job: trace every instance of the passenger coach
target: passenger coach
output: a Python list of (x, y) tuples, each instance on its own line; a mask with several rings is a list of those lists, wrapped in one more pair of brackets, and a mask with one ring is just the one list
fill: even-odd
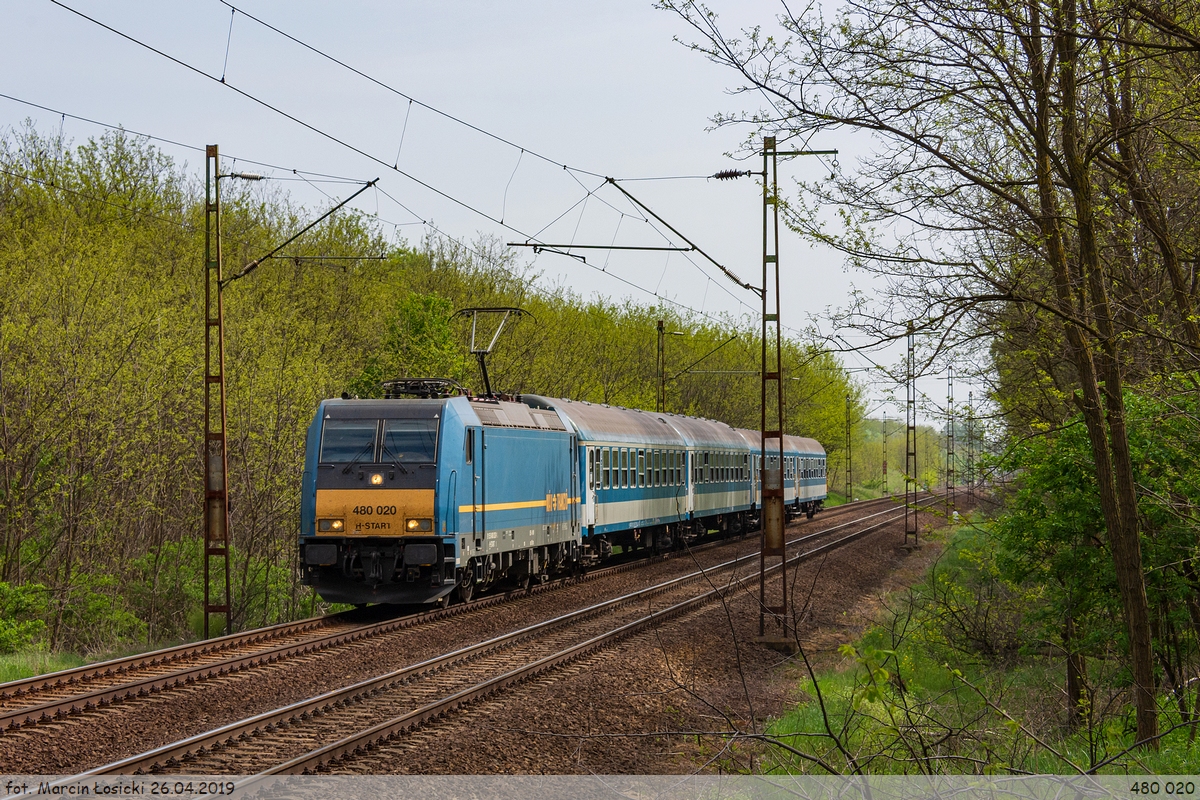
[[(757, 526), (761, 497), (758, 434), (709, 420), (528, 395), (512, 400), (460, 396), (434, 399), (330, 400), (322, 402), (308, 431), (301, 515), (300, 562), (303, 580), (329, 602), (444, 603), (454, 591), (462, 599), (503, 579), (521, 584), (604, 559), (617, 547), (666, 549), (714, 529), (735, 535)], [(813, 514), (825, 499), (825, 452), (815, 440), (786, 437), (783, 458), (786, 503), (793, 514)]]

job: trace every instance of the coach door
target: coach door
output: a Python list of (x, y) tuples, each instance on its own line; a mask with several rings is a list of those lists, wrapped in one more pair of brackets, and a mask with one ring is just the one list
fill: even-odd
[(589, 446), (586, 450), (585, 467), (586, 472), (585, 479), (585, 499), (583, 515), (583, 526), (591, 526), (595, 524), (596, 490), (596, 485), (599, 479), (597, 467), (597, 452), (595, 448)]
[(483, 428), (467, 428), (467, 443), (472, 477), (471, 495), (472, 501), (471, 528), (476, 550), (482, 547), (485, 530), (485, 474), (484, 465), (485, 453)]
[(574, 493), (579, 485), (578, 474), (578, 451), (576, 445), (576, 437), (570, 436), (568, 456), (571, 476), (568, 491), (568, 506), (570, 510), (570, 521), (572, 535), (578, 530), (579, 522), (578, 504), (575, 500)]
[(687, 491), (686, 510), (689, 514), (695, 511), (695, 480), (694, 465), (695, 455), (694, 451), (686, 451), (685, 457), (686, 461), (686, 467), (685, 472), (687, 483)]

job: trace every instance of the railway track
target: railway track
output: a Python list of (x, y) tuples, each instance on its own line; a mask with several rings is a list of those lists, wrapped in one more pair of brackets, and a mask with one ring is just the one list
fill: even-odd
[[(314, 771), (447, 713), (586, 656), (672, 618), (700, 609), (743, 587), (736, 571), (757, 565), (758, 553), (754, 552), (450, 652), (341, 689), (335, 690), (98, 768), (83, 776), (138, 773), (235, 774), (288, 774)], [(838, 538), (804, 550), (788, 560), (793, 565), (846, 545), (897, 520), (898, 510), (890, 508), (790, 540), (791, 550), (838, 533)], [(714, 581), (727, 572), (719, 587)]]
[[(418, 626), (583, 581), (593, 581), (662, 561), (663, 557), (652, 559), (641, 558), (591, 571), (579, 577), (558, 579), (524, 589), (493, 594), (463, 604), (374, 621), (363, 621), (380, 612), (364, 609), (311, 618), (122, 658), (0, 685), (0, 731), (59, 720), (63, 717), (262, 666)], [(874, 506), (891, 504), (890, 497), (838, 506), (823, 513), (824, 519), (865, 511)], [(667, 556), (698, 553), (725, 545), (728, 540), (715, 540)]]

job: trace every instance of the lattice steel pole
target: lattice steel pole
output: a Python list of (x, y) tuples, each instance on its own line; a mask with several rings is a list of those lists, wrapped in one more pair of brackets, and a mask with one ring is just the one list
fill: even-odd
[(665, 320), (657, 320), (657, 365), (658, 381), (656, 407), (656, 411), (660, 413), (665, 412)]
[[(784, 535), (783, 434), (784, 420), (781, 344), (778, 249), (779, 243), (776, 137), (765, 137), (763, 147), (763, 221), (761, 399), (761, 479), (763, 504), (762, 544), (760, 551), (760, 636), (765, 636), (765, 616), (770, 613), (782, 628), (782, 637), (788, 636), (786, 558)], [(780, 559), (779, 604), (768, 603), (766, 570), (768, 557)]]
[[(225, 614), (225, 634), (232, 631), (232, 608), (230, 598), (229, 546), (229, 510), (228, 499), (225, 372), (223, 338), (222, 273), (222, 250), (220, 237), (219, 158), (217, 145), (209, 145), (206, 149), (205, 331), (205, 368), (204, 391), (205, 417), (204, 455), (204, 638), (210, 638), (210, 614)], [(217, 581), (217, 598), (213, 601), (213, 579)], [(212, 562), (216, 559), (215, 576)]]
[(953, 367), (950, 366), (948, 372), (947, 439), (947, 468), (946, 477), (949, 507), (953, 508), (956, 499), (955, 490), (956, 471), (955, 466), (955, 423), (954, 402)]
[(882, 439), (883, 443), (882, 452), (882, 466), (881, 475), (885, 496), (890, 496), (890, 487), (888, 479), (888, 420), (886, 410), (884, 413), (882, 427)]
[(846, 502), (852, 502), (852, 440), (851, 399), (848, 393), (845, 398), (845, 439), (847, 466), (846, 471)]
[(907, 363), (906, 386), (907, 390), (906, 415), (905, 509), (905, 535), (904, 544), (914, 546), (918, 545), (918, 520), (916, 502), (918, 488), (917, 481), (917, 436), (916, 413), (915, 360), (915, 339), (914, 324), (909, 322), (907, 332)]
[(968, 397), (967, 420), (967, 483), (968, 497), (974, 500), (974, 426), (973, 403), (973, 391), (969, 391)]

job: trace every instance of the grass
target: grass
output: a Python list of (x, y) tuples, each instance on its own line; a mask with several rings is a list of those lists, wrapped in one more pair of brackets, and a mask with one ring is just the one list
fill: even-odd
[[(807, 678), (799, 683), (805, 699), (772, 723), (767, 732), (779, 742), (816, 757), (843, 773), (852, 769), (839, 744), (870, 774), (901, 774), (929, 770), (940, 773), (1021, 772), (1071, 774), (1117, 757), (1099, 770), (1102, 774), (1192, 774), (1200, 762), (1200, 745), (1185, 728), (1163, 735), (1159, 749), (1123, 753), (1132, 739), (1132, 713), (1123, 687), (1120, 655), (1114, 651), (1090, 657), (1089, 667), (1099, 709), (1111, 696), (1121, 699), (1106, 716), (1098, 715), (1090, 728), (1069, 730), (1064, 695), (1065, 667), (1061, 658), (1030, 646), (1029, 615), (1041, 598), (1037, 588), (1004, 584), (990, 568), (987, 529), (969, 525), (956, 526), (936, 569), (910, 591), (895, 593), (887, 604), (891, 611), (861, 637), (842, 649), (842, 658), (818, 669), (817, 682), (826, 711), (816, 702), (816, 688)], [(955, 629), (958, 617), (947, 610), (969, 608), (980, 598), (986, 598), (998, 652), (973, 649), (970, 637)], [(768, 751), (764, 771), (826, 774), (818, 765), (776, 748)], [(1166, 697), (1161, 703), (1160, 730), (1179, 723), (1179, 712)], [(827, 735), (826, 720), (839, 739)]]
[(34, 676), (81, 666), (87, 662), (82, 657), (71, 653), (51, 653), (43, 648), (30, 647), (10, 654), (0, 655), (0, 683), (18, 680)]

